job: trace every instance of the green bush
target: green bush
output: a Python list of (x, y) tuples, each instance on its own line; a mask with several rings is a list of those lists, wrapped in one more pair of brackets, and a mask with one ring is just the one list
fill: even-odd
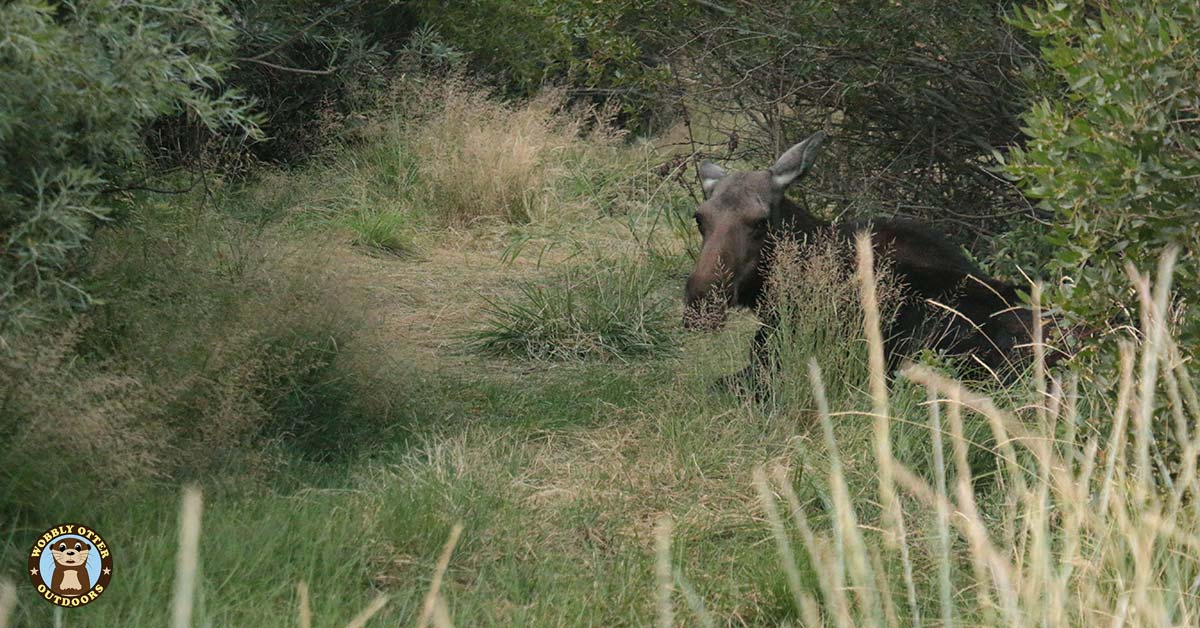
[(486, 312), (487, 326), (471, 335), (470, 342), (478, 350), (488, 354), (540, 359), (614, 358), (621, 359), (644, 356), (673, 348), (674, 337), (670, 330), (674, 311), (672, 302), (658, 292), (658, 283), (644, 265), (623, 261), (617, 264), (594, 267), (572, 267), (547, 281), (522, 283), (515, 294), (492, 301)]
[(246, 110), (246, 102), (233, 91), (220, 92), (217, 85), (228, 60), (235, 32), (215, 0), (182, 0), (136, 3), (107, 0), (52, 5), (26, 0), (0, 4), (0, 145), (0, 304), (0, 329), (13, 321), (37, 317), (43, 309), (84, 304), (88, 297), (73, 281), (72, 264), (97, 222), (110, 215), (116, 203), (112, 191), (135, 183), (139, 176), (131, 167), (140, 158), (143, 126), (161, 116), (181, 111), (210, 128), (235, 127), (253, 135), (256, 129)]
[(246, 150), (262, 161), (292, 164), (302, 162), (332, 137), (353, 125), (353, 114), (369, 105), (380, 89), (386, 86), (390, 60), (399, 55), (414, 24), (404, 3), (381, 0), (356, 0), (333, 3), (316, 0), (230, 0), (223, 5), (235, 30), (234, 61), (224, 74), (226, 82), (254, 99), (256, 111), (263, 113), (264, 140), (245, 146), (238, 139), (211, 133), (186, 115), (161, 119), (148, 134), (148, 142), (167, 164), (191, 162), (220, 145), (226, 152), (225, 158)]
[[(1200, 44), (1194, 36), (1200, 28), (1200, 5), (1176, 0), (1165, 2), (1046, 3), (1024, 11), (1018, 24), (1043, 41), (1042, 55), (1063, 85), (1062, 92), (1043, 97), (1024, 115), (1029, 144), (1013, 154), (1006, 169), (1054, 216), (1048, 225), (1031, 224), (1014, 235), (1011, 246), (1024, 250), (1029, 268), (1043, 262), (1049, 275), (1069, 277), (1051, 297), (1075, 315), (1096, 323), (1115, 320), (1136, 321), (1136, 304), (1123, 268), (1128, 262), (1148, 271), (1164, 246), (1180, 245), (1183, 249), (1177, 277), (1178, 303), (1193, 305), (1200, 297), (1196, 259), (1200, 244), (1196, 220), (1200, 213), (1200, 134), (1196, 133), (1200, 100)], [(1193, 314), (1180, 319), (1180, 340), (1194, 348), (1200, 339), (1200, 317)], [(1041, 245), (1031, 249), (1029, 235)]]

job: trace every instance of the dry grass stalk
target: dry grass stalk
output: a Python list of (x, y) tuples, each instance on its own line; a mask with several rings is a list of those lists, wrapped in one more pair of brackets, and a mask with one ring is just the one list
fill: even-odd
[(417, 628), (424, 628), (433, 616), (440, 593), (441, 584), (452, 554), (464, 527), (460, 523), (453, 526), (436, 565), (430, 588), (425, 597), (422, 612), (417, 623)]
[(759, 495), (760, 503), (767, 516), (789, 587), (796, 608), (802, 608), (804, 602), (802, 582), (794, 553), (776, 504), (773, 491), (768, 481), (766, 472), (761, 466), (754, 470), (753, 480)]
[(672, 533), (672, 524), (670, 519), (664, 516), (658, 520), (654, 533), (655, 539), (655, 570), (657, 586), (657, 601), (658, 619), (657, 623), (660, 628), (670, 628), (674, 625), (673, 598), (673, 576), (671, 562), (670, 549)]
[[(956, 389), (952, 389), (947, 396), (947, 416), (950, 426), (951, 441), (953, 449), (957, 479), (955, 493), (958, 503), (958, 508), (954, 510), (964, 515), (961, 525), (967, 522), (977, 522), (979, 518), (978, 511), (974, 499), (972, 476), (967, 455), (968, 442), (965, 437), (962, 418), (960, 392)], [(987, 562), (981, 552), (971, 552), (974, 580), (978, 587), (977, 598), (986, 618), (994, 618), (998, 609), (987, 585), (989, 581), (987, 573)], [(973, 543), (977, 543), (979, 538), (967, 536)]]
[(346, 628), (361, 628), (385, 606), (389, 599), (387, 595), (382, 594), (378, 594), (367, 607), (366, 607), (347, 624)]
[(919, 626), (921, 622), (912, 570), (912, 564), (907, 545), (905, 526), (899, 497), (896, 493), (892, 478), (892, 463), (889, 406), (879, 302), (877, 298), (873, 247), (870, 232), (861, 232), (856, 237), (858, 276), (866, 337), (868, 342), (868, 356), (870, 391), (875, 419), (875, 438), (881, 500), (887, 521), (892, 533), (887, 539), (890, 546), (899, 548), (904, 571), (905, 583), (913, 626)]
[(8, 628), (10, 618), (16, 607), (16, 597), (15, 586), (5, 578), (0, 581), (0, 628)]
[(432, 622), (435, 628), (453, 628), (453, 623), (450, 617), (449, 612), (444, 597), (438, 596), (435, 603), (434, 612), (432, 616)]
[(309, 597), (309, 590), (306, 582), (301, 581), (297, 584), (298, 604), (298, 624), (299, 628), (311, 628), (312, 624), (312, 614)]
[[(829, 556), (812, 531), (798, 497), (786, 475), (786, 471), (782, 466), (775, 469), (775, 480), (782, 490), (811, 561), (816, 572), (832, 574), (829, 579), (819, 578), (818, 585), (824, 598), (832, 608), (831, 614), (835, 624), (840, 628), (854, 625), (845, 593), (845, 562)], [(806, 618), (816, 618), (820, 616), (819, 607), (807, 592), (801, 592), (801, 613), (809, 625), (821, 625), (817, 620), (810, 621)]]
[(1031, 289), (1030, 297), (1033, 316), (1032, 343), (1035, 393), (1037, 397), (1036, 411), (1039, 424), (1045, 428), (1047, 417), (1047, 393), (1044, 333), (1041, 304), (1042, 286), (1040, 282), (1033, 282)]
[(877, 578), (871, 567), (865, 543), (854, 511), (836, 442), (821, 370), (814, 359), (809, 364), (809, 376), (827, 449), (830, 457), (830, 480), (833, 496), (836, 524), (833, 531), (835, 554), (831, 574), (835, 586), (841, 588), (844, 584), (844, 571), (848, 566), (855, 583), (855, 590), (861, 608), (868, 613), (869, 620), (876, 625), (881, 620), (881, 602), (876, 588)]
[(937, 502), (937, 518), (939, 561), (939, 601), (942, 621), (945, 626), (953, 626), (953, 589), (951, 579), (952, 556), (949, 520), (951, 512), (945, 500), (947, 495), (946, 470), (944, 456), (944, 449), (939, 398), (935, 390), (930, 387), (928, 391), (931, 443), (935, 474)]
[(199, 552), (198, 548), (201, 527), (202, 499), (200, 490), (195, 487), (186, 487), (184, 491), (180, 511), (179, 543), (176, 564), (172, 610), (172, 627), (177, 628), (189, 628), (192, 624), (192, 614), (197, 583), (198, 564)]
[(1111, 505), (1110, 501), (1118, 467), (1118, 462), (1123, 459), (1124, 443), (1126, 431), (1126, 423), (1131, 402), (1133, 387), (1133, 374), (1135, 351), (1130, 343), (1122, 342), (1119, 347), (1120, 373), (1120, 382), (1118, 390), (1117, 405), (1109, 444), (1106, 450), (1108, 454), (1101, 490), (1097, 504), (1102, 517), (1107, 513)]
[(675, 566), (673, 572), (675, 584), (684, 595), (685, 599), (688, 604), (690, 609), (704, 628), (715, 628), (715, 621), (707, 609), (703, 599), (683, 575), (682, 570)]

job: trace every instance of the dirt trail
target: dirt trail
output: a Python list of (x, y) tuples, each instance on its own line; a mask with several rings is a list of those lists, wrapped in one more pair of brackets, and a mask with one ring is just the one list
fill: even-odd
[(511, 293), (518, 281), (552, 274), (580, 254), (580, 243), (608, 255), (632, 254), (638, 245), (623, 227), (613, 221), (594, 223), (567, 235), (559, 234), (552, 239), (534, 239), (526, 243), (515, 257), (507, 256), (510, 239), (501, 228), (479, 228), (438, 234), (435, 242), (412, 257), (364, 254), (360, 249), (346, 249), (347, 265), (361, 277), (370, 297), (373, 323), (401, 354), (411, 352), (444, 365), (462, 365), (469, 359), (462, 351), (461, 335), (479, 326), (489, 300)]
[(432, 360), (430, 366), (461, 364), (467, 359), (461, 350), (461, 335), (477, 326), (488, 299), (497, 297), (510, 290), (514, 279), (537, 273), (537, 267), (522, 258), (510, 263), (501, 259), (502, 248), (491, 242), (453, 234), (435, 247), (423, 249), (413, 257), (367, 254), (359, 249), (346, 249), (344, 262), (367, 292), (371, 323), (397, 354), (413, 359)]

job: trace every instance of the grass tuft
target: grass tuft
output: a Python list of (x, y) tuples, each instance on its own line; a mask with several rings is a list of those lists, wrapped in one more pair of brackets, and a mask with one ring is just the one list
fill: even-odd
[(403, 256), (412, 254), (417, 249), (411, 228), (411, 218), (406, 213), (383, 211), (361, 211), (350, 215), (343, 222), (352, 234), (351, 244), (372, 250), (394, 255)]
[[(855, 279), (854, 270), (845, 264), (848, 252), (846, 246), (833, 237), (823, 237), (807, 243), (784, 237), (774, 242), (772, 270), (767, 279), (766, 319), (774, 321), (768, 344), (770, 361), (767, 378), (771, 383), (769, 394), (774, 405), (799, 410), (812, 410), (814, 401), (809, 381), (809, 360), (815, 357), (821, 370), (837, 376), (828, 382), (830, 399), (834, 404), (855, 399), (868, 382), (868, 345), (864, 340), (862, 323), (865, 313)], [(884, 317), (888, 316), (900, 294), (887, 269), (880, 271), (878, 302), (884, 303)]]
[(659, 283), (650, 271), (630, 259), (610, 265), (590, 265), (573, 267), (547, 280), (522, 282), (515, 294), (492, 301), (486, 311), (486, 326), (470, 335), (469, 342), (478, 351), (492, 355), (539, 359), (572, 359), (589, 358), (626, 359), (670, 352), (676, 340), (671, 330), (674, 306), (658, 289)]

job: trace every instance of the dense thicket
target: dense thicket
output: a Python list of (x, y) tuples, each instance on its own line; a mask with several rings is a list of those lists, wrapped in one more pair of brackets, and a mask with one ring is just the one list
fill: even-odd
[(111, 193), (136, 183), (144, 126), (163, 116), (179, 114), (209, 129), (236, 129), (245, 136), (257, 131), (238, 92), (219, 88), (236, 35), (219, 2), (208, 0), (177, 0), (172, 2), (135, 4), (102, 0), (56, 5), (20, 0), (0, 5), (0, 175), (0, 331), (17, 318), (38, 317), (49, 308), (81, 304), (87, 297), (72, 283), (71, 264), (96, 223), (109, 215), (115, 201)]
[(697, 6), (683, 0), (530, 0), (523, 2), (496, 0), (448, 3), (435, 0), (414, 0), (412, 11), (448, 45), (459, 52), (470, 67), (508, 96), (529, 97), (548, 84), (565, 87), (574, 100), (595, 103), (612, 103), (619, 111), (620, 122), (635, 132), (648, 133), (662, 130), (662, 125), (673, 118), (669, 57), (679, 49), (685, 23), (699, 14)]
[(918, 0), (914, 2), (740, 1), (709, 3), (686, 23), (677, 60), (689, 97), (706, 105), (704, 125), (725, 131), (724, 143), (704, 147), (716, 157), (751, 158), (757, 162), (768, 161), (815, 128), (826, 127), (837, 137), (817, 174), (822, 179), (812, 187), (839, 211), (863, 214), (893, 213), (930, 219), (969, 242), (1003, 229), (1014, 216), (1028, 216), (1028, 207), (1007, 181), (993, 173), (993, 152), (1021, 142), (1020, 117), (1029, 98), (1029, 85), (1022, 76), (1037, 61), (1020, 34), (1006, 23), (1010, 3)]
[(306, 0), (285, 3), (277, 0), (234, 0), (224, 3), (225, 29), (231, 40), (230, 62), (223, 76), (225, 83), (236, 87), (254, 101), (266, 136), (247, 145), (240, 138), (222, 135), (182, 115), (162, 118), (148, 130), (147, 141), (162, 166), (187, 163), (206, 156), (248, 152), (266, 162), (294, 164), (309, 156), (350, 113), (372, 107), (374, 96), (385, 88), (389, 77), (397, 73), (397, 62), (408, 50), (409, 37), (417, 23), (405, 4), (383, 0), (345, 0), (335, 3)]

